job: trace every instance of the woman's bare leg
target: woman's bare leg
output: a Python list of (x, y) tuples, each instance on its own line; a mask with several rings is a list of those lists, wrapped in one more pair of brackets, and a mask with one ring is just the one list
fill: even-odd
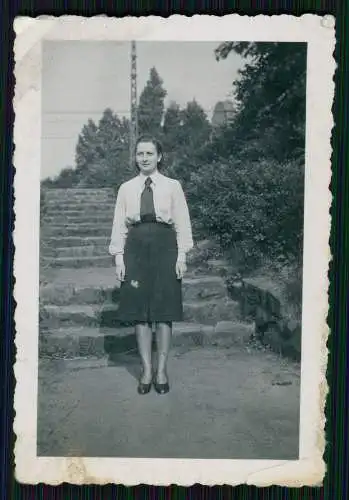
[(172, 322), (166, 323), (160, 322), (156, 324), (156, 333), (157, 351), (158, 357), (157, 374), (156, 381), (160, 384), (164, 384), (168, 382), (167, 373), (167, 362), (170, 348), (171, 344), (172, 330)]
[(143, 371), (140, 382), (144, 384), (149, 384), (152, 380), (152, 331), (151, 326), (147, 323), (140, 323), (136, 325), (136, 333), (138, 348), (142, 363)]

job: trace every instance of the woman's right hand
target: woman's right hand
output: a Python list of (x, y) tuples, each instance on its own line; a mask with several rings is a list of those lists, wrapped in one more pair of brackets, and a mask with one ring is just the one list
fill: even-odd
[(122, 282), (125, 278), (125, 267), (124, 262), (123, 255), (116, 255), (115, 257), (116, 273), (117, 279)]

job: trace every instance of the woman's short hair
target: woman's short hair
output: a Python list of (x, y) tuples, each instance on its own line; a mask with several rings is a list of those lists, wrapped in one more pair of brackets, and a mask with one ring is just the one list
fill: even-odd
[[(139, 143), (153, 143), (156, 148), (158, 156), (160, 156), (160, 160), (158, 163), (158, 168), (159, 170), (162, 166), (163, 162), (163, 148), (161, 142), (155, 137), (149, 134), (142, 134), (137, 138), (135, 146), (135, 154)], [(139, 169), (139, 168), (136, 161), (136, 168)]]

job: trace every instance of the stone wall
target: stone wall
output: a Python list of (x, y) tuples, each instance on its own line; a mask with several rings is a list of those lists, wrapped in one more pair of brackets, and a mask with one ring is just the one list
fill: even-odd
[(254, 321), (255, 327), (254, 335), (256, 339), (265, 345), (271, 347), (274, 351), (298, 361), (301, 359), (301, 322), (297, 319), (292, 319), (285, 313), (285, 299), (273, 289), (272, 283), (265, 279), (234, 279), (228, 280), (227, 285), (229, 293), (232, 299), (238, 301), (240, 305), (241, 313), (243, 319), (249, 319)]

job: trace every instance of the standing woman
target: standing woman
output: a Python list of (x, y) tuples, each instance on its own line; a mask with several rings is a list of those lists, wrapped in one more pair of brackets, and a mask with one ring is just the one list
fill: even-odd
[[(152, 383), (159, 394), (166, 394), (169, 390), (169, 383), (166, 369), (172, 334), (172, 322), (183, 320), (182, 291), (181, 281), (186, 270), (186, 254), (193, 246), (191, 225), (187, 203), (180, 182), (163, 175), (160, 171), (163, 156), (161, 144), (152, 136), (141, 136), (136, 143), (136, 164), (139, 171), (138, 175), (120, 186), (117, 197), (109, 253), (115, 257), (117, 279), (121, 281), (118, 315), (120, 322), (132, 322), (135, 326), (138, 348), (143, 367), (143, 371), (138, 386), (138, 394), (145, 394), (150, 391)], [(152, 323), (156, 324), (156, 336), (158, 359), (156, 374), (153, 374), (152, 359)]]

